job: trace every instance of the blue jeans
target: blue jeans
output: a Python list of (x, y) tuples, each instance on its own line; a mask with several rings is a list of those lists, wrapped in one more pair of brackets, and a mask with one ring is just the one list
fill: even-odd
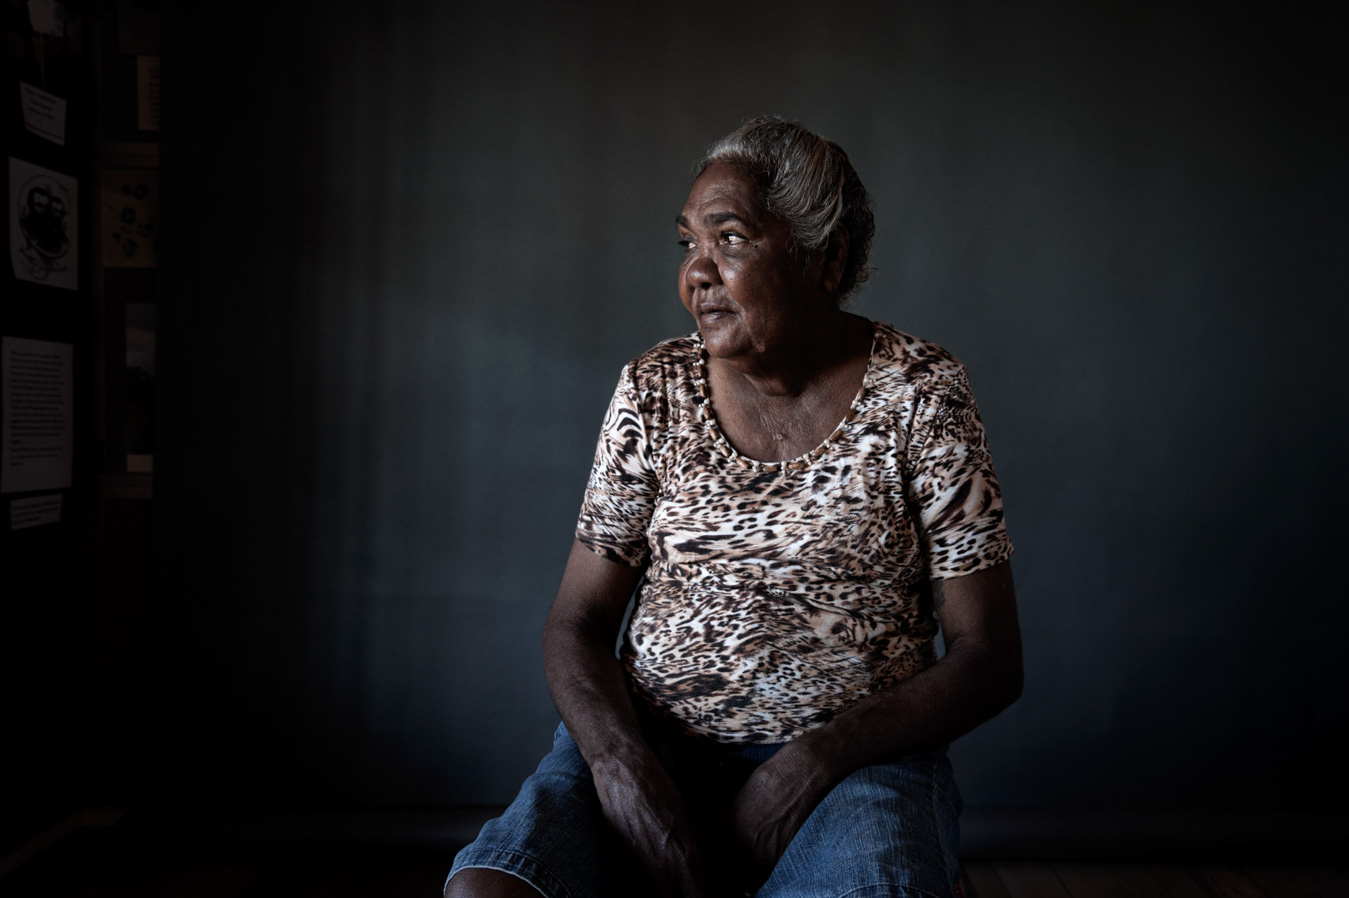
[[(758, 898), (882, 898), (889, 896), (949, 897), (958, 872), (957, 854), (961, 800), (944, 751), (911, 754), (898, 762), (862, 768), (837, 785), (804, 823), (769, 878), (756, 894)], [(553, 747), (502, 817), (487, 822), (476, 840), (457, 854), (450, 875), (470, 866), (508, 872), (532, 884), (545, 898), (630, 898), (643, 892), (632, 885), (641, 879), (603, 817), (587, 765), (564, 726), (558, 726)], [(676, 739), (653, 739), (653, 747), (686, 797), (693, 817), (711, 817), (758, 765), (781, 746), (727, 746)]]

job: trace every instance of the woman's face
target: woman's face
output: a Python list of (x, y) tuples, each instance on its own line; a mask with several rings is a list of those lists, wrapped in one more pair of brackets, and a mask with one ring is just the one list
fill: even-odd
[(819, 263), (805, 266), (791, 253), (789, 226), (765, 210), (752, 179), (735, 166), (715, 162), (698, 178), (677, 221), (680, 242), (685, 249), (679, 277), (680, 300), (695, 318), (710, 357), (731, 358), (748, 355), (766, 357), (790, 348), (814, 325), (825, 302), (832, 307), (832, 300), (822, 288)]

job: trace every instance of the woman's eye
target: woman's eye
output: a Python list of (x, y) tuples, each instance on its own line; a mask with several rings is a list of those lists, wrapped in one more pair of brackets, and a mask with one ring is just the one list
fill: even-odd
[(736, 233), (725, 233), (722, 238), (729, 244), (734, 245), (745, 243), (746, 241), (744, 237)]
[(691, 240), (685, 239), (679, 241), (678, 244), (686, 254), (697, 245)]

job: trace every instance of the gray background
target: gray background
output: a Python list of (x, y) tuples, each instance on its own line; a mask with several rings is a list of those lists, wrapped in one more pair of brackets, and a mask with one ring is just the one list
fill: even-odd
[(969, 365), (1005, 491), (1026, 644), (1026, 696), (952, 749), (968, 804), (984, 808), (1315, 809), (1346, 797), (1344, 506), (1345, 379), (1337, 363), (1346, 321), (1342, 64), (1325, 22), (1216, 20), (1178, 4), (663, 4), (385, 3), (178, 5), (166, 11), (154, 657), (145, 674), (147, 775), (171, 796), (311, 806), (430, 806), (505, 803), (548, 744), (555, 716), (543, 682), (538, 636), (565, 559), (600, 420), (622, 364), (658, 340), (693, 329), (675, 294), (675, 228), (693, 161), (709, 141), (760, 112), (797, 117), (846, 146), (875, 199), (877, 274), (853, 309), (946, 345)]

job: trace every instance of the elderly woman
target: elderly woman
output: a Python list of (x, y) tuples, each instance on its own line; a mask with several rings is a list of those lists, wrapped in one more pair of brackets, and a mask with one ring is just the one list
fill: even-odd
[[(951, 895), (955, 878), (960, 800), (943, 749), (1016, 699), (1021, 689), (1020, 642), (999, 489), (964, 367), (941, 347), (844, 311), (840, 302), (866, 280), (874, 224), (866, 192), (842, 148), (795, 123), (759, 118), (713, 145), (676, 220), (683, 257), (677, 284), (698, 332), (659, 344), (625, 367), (604, 423), (572, 550), (543, 638), (547, 679), (562, 720), (551, 751), (508, 810), (457, 856), (446, 891), (449, 896), (830, 896)], [(633, 589), (637, 599), (616, 657), (615, 646)], [(947, 650), (939, 660), (935, 640), (940, 626)]]

